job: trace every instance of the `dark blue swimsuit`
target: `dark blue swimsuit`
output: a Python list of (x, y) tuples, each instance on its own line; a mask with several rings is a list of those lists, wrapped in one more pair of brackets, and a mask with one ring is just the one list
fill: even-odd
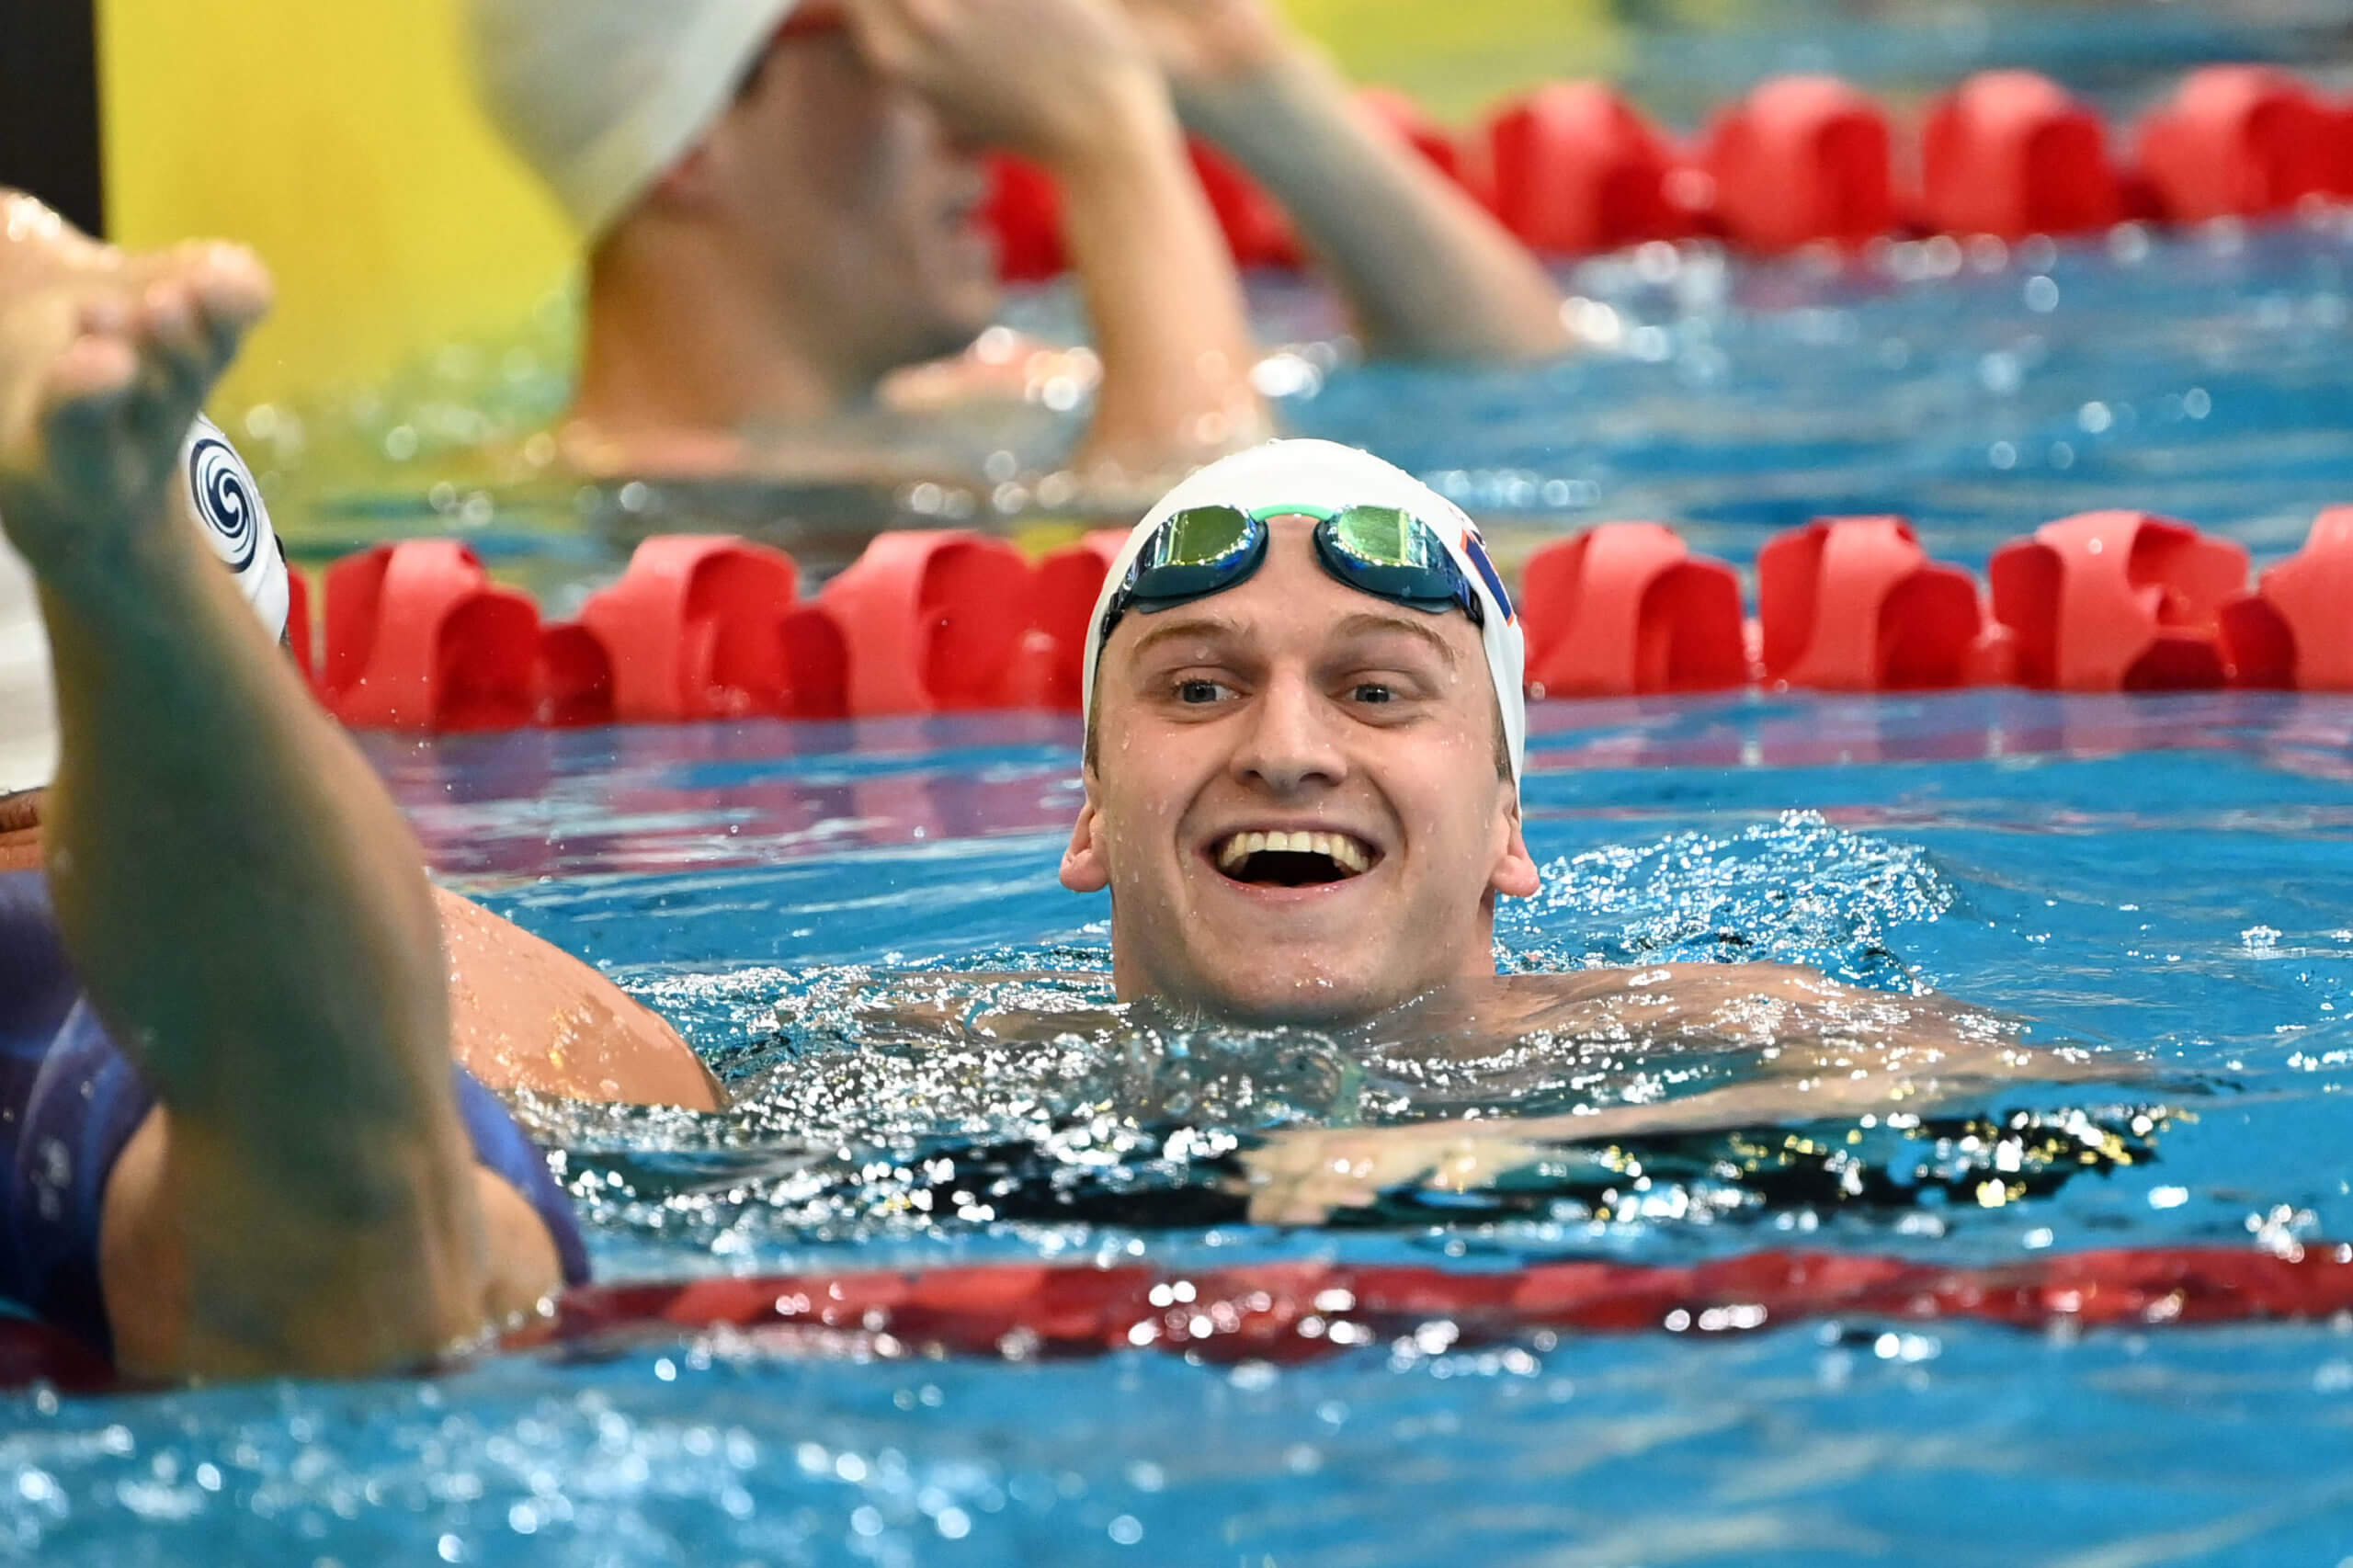
[[(102, 1027), (72, 972), (53, 921), (44, 879), (37, 872), (0, 873), (0, 1311), (12, 1306), (110, 1353), (111, 1346), (98, 1277), (99, 1222), (106, 1184), (117, 1159), (154, 1100)], [(568, 1199), (551, 1176), (543, 1158), (498, 1100), (461, 1068), (454, 1068), (460, 1106), (479, 1162), (517, 1187), (539, 1212), (556, 1242), (566, 1283), (582, 1283), (589, 1274), (585, 1245)]]

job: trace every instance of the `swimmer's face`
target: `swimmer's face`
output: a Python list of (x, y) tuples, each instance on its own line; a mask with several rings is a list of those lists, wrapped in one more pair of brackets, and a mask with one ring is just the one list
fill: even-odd
[[(1122, 997), (1156, 995), (1180, 1007), (1247, 1023), (1354, 1024), (1448, 981), (1493, 972), (1492, 926), (1496, 895), (1531, 896), (1539, 880), (1521, 836), (1517, 793), (1496, 767), (1497, 705), (1476, 628), (1460, 612), (1433, 615), (1389, 603), (1338, 584), (1314, 562), (1310, 519), (1276, 518), (1267, 560), (1244, 585), (1165, 612), (1125, 616), (1106, 644), (1097, 676), (1096, 759), (1061, 878), (1074, 891), (1111, 890), (1115, 977)], [(1309, 835), (1307, 853), (1245, 853), (1258, 833)]]
[(953, 143), (935, 111), (919, 95), (872, 72), (843, 30), (779, 40), (704, 146), (736, 233), (754, 246), (818, 353), (867, 378), (963, 349), (992, 319), (998, 301), (994, 244), (978, 219), (989, 182), (976, 153)]

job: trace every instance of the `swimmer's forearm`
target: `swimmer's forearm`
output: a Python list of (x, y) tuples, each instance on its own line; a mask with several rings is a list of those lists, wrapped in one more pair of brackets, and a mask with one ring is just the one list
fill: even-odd
[(1109, 467), (1138, 476), (1219, 453), (1265, 434), (1266, 412), (1248, 378), (1254, 356), (1241, 288), (1215, 222), (1183, 155), (1180, 134), (1165, 97), (1153, 97), (1107, 119), (1085, 146), (1071, 149), (1051, 165), (1063, 196), (1063, 236), (1090, 314), (1103, 369), (1095, 418), (1078, 461), (1081, 469)]
[(1290, 212), (1307, 244), (1332, 270), (1370, 347), (1381, 353), (1414, 358), (1517, 360), (1553, 357), (1571, 348), (1557, 290), (1535, 257), (1470, 197), (1354, 102), (1346, 83), (1319, 54), (1295, 48), (1245, 75), (1195, 86), (1179, 97), (1186, 122), (1235, 157)]
[(415, 841), (362, 758), (311, 702), (191, 529), (178, 517), (147, 534), (102, 590), (61, 574), (44, 579), (44, 612), (54, 649), (63, 751), (46, 835), (58, 918), (88, 990), (175, 1117), (242, 1137), (254, 1160), (326, 1205), (366, 1210), (404, 1181), (378, 1153), (426, 1142), (462, 1148), (448, 1080), (448, 1006), (435, 913)]

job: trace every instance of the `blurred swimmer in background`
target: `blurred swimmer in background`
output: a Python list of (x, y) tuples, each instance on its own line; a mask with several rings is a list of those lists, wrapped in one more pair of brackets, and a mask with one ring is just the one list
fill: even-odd
[[(1376, 351), (1419, 357), (1531, 358), (1566, 348), (1558, 295), (1539, 265), (1486, 213), (1353, 104), (1340, 77), (1254, 0), (471, 0), (479, 84), (492, 115), (576, 222), (588, 246), (582, 362), (563, 450), (591, 472), (714, 472), (745, 468), (823, 478), (872, 472), (877, 446), (917, 446), (988, 372), (978, 357), (938, 367), (982, 337), (1001, 305), (994, 247), (980, 222), (991, 148), (1022, 155), (1051, 172), (1061, 192), (1063, 231), (1100, 362), (1090, 425), (1066, 466), (1097, 492), (1116, 492), (1257, 440), (1267, 431), (1239, 280), (1184, 148), (1180, 119), (1223, 144), (1290, 207)], [(884, 443), (892, 412), (926, 411)]]

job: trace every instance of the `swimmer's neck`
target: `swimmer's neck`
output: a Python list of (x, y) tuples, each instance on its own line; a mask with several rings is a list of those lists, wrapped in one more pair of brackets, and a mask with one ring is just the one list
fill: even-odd
[(580, 375), (568, 422), (583, 439), (616, 448), (650, 444), (670, 447), (690, 439), (739, 444), (746, 433), (791, 429), (869, 404), (890, 365), (868, 364), (825, 324), (810, 322), (772, 279), (735, 267), (712, 246), (665, 244), (663, 237), (631, 234), (611, 237), (591, 258)]

